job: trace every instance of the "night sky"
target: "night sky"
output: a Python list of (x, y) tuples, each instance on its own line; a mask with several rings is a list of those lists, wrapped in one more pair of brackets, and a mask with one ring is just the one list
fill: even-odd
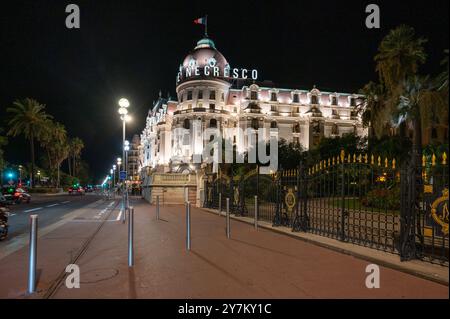
[[(315, 84), (319, 89), (342, 92), (355, 92), (370, 80), (376, 79), (373, 58), (380, 40), (390, 29), (403, 23), (413, 26), (418, 34), (429, 39), (426, 48), (429, 55), (428, 62), (421, 70), (426, 73), (437, 74), (440, 70), (439, 63), (443, 56), (443, 50), (449, 47), (449, 0), (407, 1), (273, 1), (185, 1), (178, 3), (167, 1), (104, 1), (98, 0), (46, 1), (40, 0), (28, 1), (8, 0), (2, 2), (0, 12), (0, 125), (4, 127), (5, 109), (17, 98), (32, 97), (47, 105), (47, 111), (66, 126), (70, 135), (82, 138), (86, 145), (82, 157), (88, 162), (95, 177), (100, 178), (106, 174), (115, 159), (121, 152), (121, 124), (117, 110), (117, 101), (121, 96), (130, 99), (130, 113), (135, 120), (128, 125), (127, 138), (143, 130), (147, 112), (161, 89), (164, 96), (168, 93), (175, 97), (175, 79), (179, 64), (203, 34), (202, 26), (192, 24), (194, 19), (208, 14), (208, 33), (232, 67), (256, 68), (259, 72), (259, 79), (271, 80), (280, 87), (310, 89)], [(11, 163), (22, 164), (29, 159), (29, 145), (21, 138), (13, 138), (6, 150), (6, 159)], [(370, 3), (379, 4), (381, 12), (381, 29), (366, 29), (365, 24), (365, 7)], [(65, 6), (71, 3), (79, 4), (81, 12), (81, 29), (65, 28)]]

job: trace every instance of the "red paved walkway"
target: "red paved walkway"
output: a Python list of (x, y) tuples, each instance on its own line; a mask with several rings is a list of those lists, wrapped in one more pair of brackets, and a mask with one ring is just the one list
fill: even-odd
[[(140, 200), (135, 206), (135, 268), (130, 270), (127, 266), (127, 226), (119, 222), (107, 222), (93, 240), (85, 253), (78, 262), (81, 270), (81, 289), (68, 289), (63, 286), (55, 293), (55, 298), (448, 298), (448, 287), (393, 270), (381, 267), (381, 289), (369, 289), (365, 287), (366, 269), (368, 262), (319, 247), (284, 235), (261, 229), (255, 231), (252, 226), (236, 221), (231, 221), (232, 240), (225, 237), (225, 218), (192, 207), (192, 252), (185, 251), (185, 215), (183, 206), (161, 207), (161, 220), (156, 222), (154, 208)], [(15, 258), (9, 255), (2, 263)], [(45, 291), (46, 287), (42, 284), (37, 285)]]

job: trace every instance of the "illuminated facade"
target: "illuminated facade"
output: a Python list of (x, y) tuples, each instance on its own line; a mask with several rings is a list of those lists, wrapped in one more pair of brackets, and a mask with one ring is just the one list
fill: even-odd
[(309, 90), (262, 85), (257, 79), (258, 74), (256, 70), (239, 69), (231, 67), (225, 58), (216, 48), (212, 39), (204, 38), (199, 41), (193, 51), (186, 56), (179, 68), (176, 78), (177, 99), (159, 97), (147, 114), (146, 126), (141, 135), (141, 159), (142, 167), (151, 168), (161, 172), (183, 172), (196, 170), (191, 160), (193, 155), (201, 153), (205, 144), (201, 134), (190, 134), (190, 139), (178, 138), (173, 133), (176, 128), (184, 128), (192, 131), (193, 121), (200, 121), (202, 130), (209, 128), (217, 128), (225, 133), (223, 137), (230, 140), (239, 152), (245, 152), (248, 146), (248, 141), (237, 137), (237, 129), (259, 128), (278, 129), (278, 136), (290, 142), (301, 144), (305, 150), (318, 143), (321, 137), (332, 137), (354, 132), (358, 135), (366, 135), (367, 131), (362, 125), (360, 117), (354, 112), (354, 108), (359, 102), (362, 96), (354, 94), (321, 91), (315, 87)]

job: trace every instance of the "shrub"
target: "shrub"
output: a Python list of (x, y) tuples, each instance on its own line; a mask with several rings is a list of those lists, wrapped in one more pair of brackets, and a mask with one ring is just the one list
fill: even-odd
[(39, 194), (46, 193), (57, 193), (61, 190), (57, 188), (43, 187), (34, 187), (36, 188), (32, 188), (28, 189), (28, 192), (31, 193), (41, 193)]
[(367, 207), (370, 207), (384, 209), (386, 208), (392, 210), (396, 210), (400, 208), (400, 187), (394, 187), (390, 189), (386, 188), (381, 188), (370, 190), (362, 200), (362, 204)]

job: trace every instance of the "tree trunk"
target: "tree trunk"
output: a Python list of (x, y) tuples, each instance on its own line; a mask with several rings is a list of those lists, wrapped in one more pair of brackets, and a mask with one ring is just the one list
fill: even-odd
[(31, 134), (30, 138), (31, 156), (31, 163), (30, 182), (30, 188), (33, 188), (34, 184), (34, 172), (35, 162), (34, 143), (34, 135), (32, 131)]
[(59, 188), (60, 186), (60, 163), (58, 163), (57, 170), (57, 182), (56, 187)]
[(71, 158), (72, 157), (68, 156), (68, 163), (69, 175), (72, 176), (71, 165)]

